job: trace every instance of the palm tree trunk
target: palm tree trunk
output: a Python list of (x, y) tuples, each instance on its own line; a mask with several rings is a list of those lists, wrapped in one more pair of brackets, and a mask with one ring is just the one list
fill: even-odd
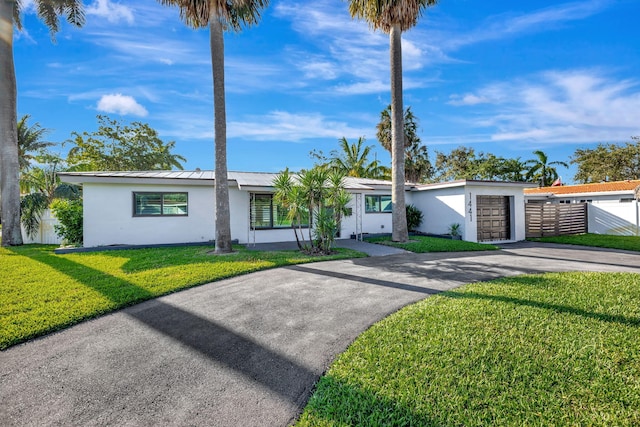
[(213, 7), (209, 23), (210, 29), (210, 41), (213, 81), (215, 142), (215, 170), (214, 174), (215, 184), (215, 203), (216, 207), (215, 218), (215, 253), (227, 253), (232, 252), (230, 222), (229, 197), (226, 146), (226, 116), (224, 74), (224, 43), (223, 28)]
[(408, 238), (408, 231), (406, 217), (404, 182), (405, 178), (404, 170), (405, 166), (404, 155), (404, 131), (402, 73), (401, 30), (399, 25), (395, 25), (391, 28), (390, 35), (391, 93), (392, 156), (392, 201), (393, 205), (392, 216), (392, 240), (396, 242), (406, 242)]
[(23, 244), (20, 223), (19, 159), (17, 137), (17, 118), (16, 101), (17, 95), (15, 71), (13, 57), (13, 13), (14, 1), (0, 1), (0, 119), (0, 194), (1, 200), (0, 213), (2, 220), (2, 246), (14, 246)]

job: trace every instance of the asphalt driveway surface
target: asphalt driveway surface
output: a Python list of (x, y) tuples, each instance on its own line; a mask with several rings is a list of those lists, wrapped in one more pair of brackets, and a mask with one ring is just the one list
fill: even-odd
[(439, 254), (403, 254), (380, 257), (309, 264), (264, 271), (201, 286), (140, 304), (4, 351), (0, 353), (0, 418), (2, 425), (30, 426), (55, 425), (143, 425), (283, 426), (295, 421), (313, 389), (314, 384), (331, 363), (358, 335), (372, 324), (402, 307), (431, 295), (466, 283), (519, 274), (553, 271), (624, 271), (640, 273), (640, 254), (589, 248), (524, 243), (505, 246), (501, 251)]

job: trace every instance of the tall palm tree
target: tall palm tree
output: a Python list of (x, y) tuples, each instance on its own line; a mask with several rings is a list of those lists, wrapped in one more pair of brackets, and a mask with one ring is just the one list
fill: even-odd
[(530, 167), (527, 173), (527, 178), (532, 182), (539, 182), (540, 186), (542, 187), (551, 185), (558, 177), (557, 169), (551, 165), (559, 165), (568, 168), (568, 164), (566, 162), (558, 161), (549, 162), (547, 154), (540, 150), (537, 150), (532, 153), (536, 155), (536, 159), (530, 159), (524, 163)]
[(332, 152), (333, 155), (330, 164), (331, 168), (347, 176), (355, 177), (379, 179), (384, 177), (386, 172), (385, 167), (381, 166), (377, 160), (369, 161), (369, 155), (373, 146), (363, 146), (365, 139), (364, 137), (359, 137), (356, 143), (350, 144), (347, 139), (344, 137), (339, 140), (340, 152)]
[[(433, 167), (430, 161), (427, 147), (422, 144), (417, 132), (418, 128), (418, 122), (410, 107), (407, 107), (404, 114), (404, 155), (405, 159), (404, 168), (404, 172), (405, 181), (417, 183), (427, 181), (432, 178), (434, 171)], [(392, 152), (392, 137), (391, 104), (386, 109), (381, 112), (380, 122), (376, 126), (378, 140), (387, 151)]]
[(164, 5), (178, 6), (180, 10), (180, 16), (187, 26), (195, 28), (209, 27), (210, 35), (210, 45), (213, 80), (215, 142), (215, 170), (214, 174), (216, 211), (215, 226), (215, 253), (228, 253), (232, 251), (231, 238), (228, 180), (226, 145), (226, 116), (224, 74), (224, 31), (240, 31), (243, 25), (251, 25), (257, 23), (260, 17), (260, 11), (268, 5), (268, 0), (157, 0)]
[[(2, 246), (9, 246), (23, 244), (20, 226), (19, 152), (18, 148), (17, 123), (17, 95), (15, 69), (13, 57), (13, 40), (14, 26), (21, 30), (20, 11), (21, 2), (15, 0), (2, 0), (0, 4), (0, 95), (0, 152), (0, 189), (3, 227), (2, 232)], [(65, 16), (68, 22), (79, 27), (84, 23), (84, 12), (82, 0), (34, 0), (38, 15), (50, 29), (52, 36), (59, 30), (59, 16)]]
[(36, 157), (32, 154), (43, 150), (56, 144), (51, 142), (43, 141), (43, 137), (49, 132), (49, 129), (43, 128), (37, 122), (29, 127), (27, 122), (31, 116), (27, 114), (23, 116), (17, 123), (17, 138), (20, 170), (25, 170), (30, 168), (30, 162)]
[(405, 179), (404, 172), (404, 130), (402, 88), (402, 70), (401, 33), (416, 25), (419, 17), (423, 14), (427, 7), (435, 5), (438, 0), (349, 0), (349, 9), (351, 16), (366, 20), (374, 30), (381, 30), (390, 35), (391, 100), (392, 142), (392, 198), (393, 202), (392, 221), (392, 240), (398, 242), (406, 242), (408, 238), (404, 186)]

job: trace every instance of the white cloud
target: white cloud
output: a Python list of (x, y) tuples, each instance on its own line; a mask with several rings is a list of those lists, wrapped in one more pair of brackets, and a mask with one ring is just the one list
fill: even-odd
[(133, 115), (143, 117), (148, 115), (148, 111), (132, 97), (118, 93), (116, 94), (103, 95), (97, 103), (97, 110), (103, 112), (120, 114), (121, 115)]
[(109, 22), (115, 24), (124, 21), (130, 25), (134, 23), (134, 15), (132, 9), (119, 3), (115, 3), (109, 0), (96, 0), (91, 5), (86, 8), (86, 15), (92, 15), (104, 18)]
[(274, 111), (262, 116), (255, 116), (246, 121), (232, 121), (228, 123), (228, 137), (258, 140), (268, 140), (298, 142), (306, 139), (327, 138), (355, 138), (372, 131), (369, 127), (363, 128), (355, 128), (342, 121), (330, 119), (319, 113), (304, 113), (298, 114), (281, 111)]
[(491, 139), (495, 141), (582, 142), (624, 140), (640, 133), (640, 127), (635, 112), (640, 110), (640, 81), (617, 80), (597, 71), (575, 70), (571, 71), (550, 71), (525, 79), (491, 85), (469, 94), (452, 96), (450, 104), (475, 108), (480, 116), (474, 123), (477, 127), (493, 129)]
[(447, 51), (453, 51), (465, 46), (492, 40), (502, 39), (528, 33), (546, 31), (566, 22), (584, 19), (601, 12), (610, 3), (605, 0), (593, 0), (587, 1), (562, 3), (546, 8), (527, 13), (516, 14), (512, 13), (491, 17), (480, 24), (477, 28), (467, 32), (459, 31), (454, 33), (446, 32), (439, 37), (436, 44), (442, 46)]

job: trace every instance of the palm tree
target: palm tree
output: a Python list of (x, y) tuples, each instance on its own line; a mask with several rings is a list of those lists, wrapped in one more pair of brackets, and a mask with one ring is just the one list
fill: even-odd
[(356, 143), (350, 144), (347, 139), (343, 137), (339, 141), (341, 151), (337, 152), (332, 152), (332, 157), (330, 163), (330, 167), (334, 170), (351, 177), (370, 178), (378, 179), (384, 177), (386, 173), (385, 167), (381, 166), (377, 160), (369, 162), (369, 155), (373, 146), (363, 146), (365, 139), (364, 137), (359, 137)]
[[(14, 26), (21, 30), (20, 11), (21, 2), (14, 0), (0, 1), (0, 91), (1, 95), (0, 100), (0, 187), (3, 229), (2, 234), (2, 246), (22, 245), (23, 241), (20, 226), (20, 198), (19, 175), (20, 169), (17, 128), (17, 95), (15, 69), (13, 57), (13, 40)], [(50, 29), (52, 36), (59, 30), (59, 16), (65, 16), (68, 22), (79, 27), (84, 23), (84, 12), (82, 0), (35, 0), (35, 4), (38, 15)]]
[(532, 182), (539, 182), (541, 187), (548, 186), (552, 184), (558, 177), (557, 169), (551, 165), (559, 165), (568, 168), (568, 164), (566, 162), (558, 161), (549, 162), (547, 154), (540, 150), (533, 151), (537, 158), (526, 161), (525, 164), (530, 166), (527, 175), (528, 180)]
[(31, 115), (26, 114), (17, 123), (17, 134), (19, 161), (20, 170), (24, 170), (29, 169), (30, 163), (35, 157), (32, 153), (41, 151), (56, 144), (41, 140), (49, 131), (50, 129), (42, 128), (38, 122), (30, 126), (27, 123)]
[[(404, 114), (404, 154), (405, 160), (404, 165), (404, 173), (405, 181), (417, 183), (427, 181), (432, 178), (434, 171), (433, 167), (430, 161), (427, 147), (421, 143), (421, 140), (417, 133), (418, 125), (417, 119), (411, 110), (411, 107), (407, 107)], [(380, 122), (376, 126), (378, 140), (385, 149), (391, 153), (392, 149), (392, 137), (391, 104), (386, 109), (381, 112)]]
[(215, 253), (228, 253), (232, 251), (231, 238), (227, 164), (226, 143), (226, 116), (224, 74), (224, 30), (240, 31), (243, 25), (255, 24), (260, 19), (260, 10), (268, 5), (268, 0), (158, 0), (161, 4), (179, 6), (181, 19), (189, 26), (194, 28), (209, 27), (210, 35), (210, 45), (213, 80), (214, 112), (215, 144), (215, 171), (214, 175), (215, 185), (216, 216), (215, 221)]
[(393, 202), (392, 221), (392, 240), (398, 242), (406, 242), (408, 238), (404, 186), (404, 146), (403, 115), (401, 33), (416, 25), (419, 18), (427, 7), (435, 5), (438, 0), (349, 0), (349, 9), (351, 16), (366, 20), (374, 30), (379, 29), (390, 35), (391, 100), (392, 146), (392, 198)]
[(61, 183), (57, 173), (63, 170), (59, 166), (63, 163), (59, 157), (51, 155), (45, 155), (37, 158), (38, 162), (44, 164), (45, 166), (33, 168), (23, 172), (20, 181), (21, 190), (26, 193), (21, 199), (21, 222), (28, 236), (33, 236), (39, 227), (41, 216), (45, 209), (49, 208), (53, 201), (58, 198), (67, 199), (78, 199), (80, 195), (79, 187), (69, 184)]

